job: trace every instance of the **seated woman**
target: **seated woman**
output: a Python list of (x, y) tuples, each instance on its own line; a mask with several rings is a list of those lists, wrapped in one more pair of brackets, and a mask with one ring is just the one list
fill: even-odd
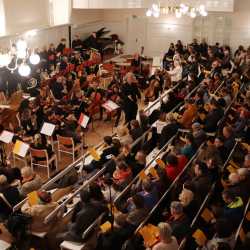
[(179, 196), (179, 200), (183, 206), (183, 210), (185, 213), (190, 219), (191, 220), (193, 219), (197, 212), (198, 207), (197, 206), (196, 202), (194, 198), (194, 193), (192, 191), (185, 188), (184, 188), (180, 194)]
[(174, 60), (174, 66), (169, 72), (168, 70), (168, 74), (171, 76), (171, 80), (174, 84), (175, 83), (181, 80), (182, 79), (182, 75), (183, 69), (180, 61), (178, 60)]
[(113, 140), (111, 136), (105, 136), (104, 139), (104, 145), (103, 150), (100, 156), (100, 158), (99, 160), (95, 160), (93, 159), (90, 163), (90, 164), (84, 166), (83, 169), (85, 171), (88, 173), (100, 168), (113, 157), (118, 155), (119, 154), (121, 145), (119, 140), (114, 138)]
[(145, 207), (144, 199), (141, 195), (137, 194), (132, 197), (133, 208), (134, 207), (128, 214), (127, 217), (127, 222), (136, 227), (141, 223), (146, 216), (148, 212), (148, 210), (146, 206)]
[(42, 180), (40, 176), (34, 173), (30, 167), (25, 167), (21, 169), (22, 180), (19, 189), (19, 191), (22, 196), (25, 196), (31, 192), (34, 191), (38, 190), (42, 185)]
[(144, 180), (142, 184), (142, 191), (138, 193), (138, 194), (142, 196), (144, 200), (144, 203), (147, 209), (151, 210), (156, 204), (158, 200), (158, 192), (157, 188), (151, 181), (147, 180)]
[(20, 123), (22, 128), (23, 128), (25, 135), (29, 136), (33, 136), (35, 134), (36, 130), (36, 119), (32, 115), (31, 110), (28, 108), (22, 111), (20, 115)]
[[(117, 84), (113, 84), (110, 89), (109, 88), (106, 94), (106, 97), (104, 101), (109, 100), (113, 101), (115, 103), (119, 106), (121, 106), (121, 99), (119, 86)], [(116, 116), (115, 127), (117, 127), (118, 126), (121, 114), (121, 108), (119, 108), (113, 111), (106, 111), (107, 115), (107, 119), (106, 117), (105, 121), (110, 121), (112, 117), (112, 116)]]
[[(53, 155), (54, 154), (52, 150), (52, 146), (48, 144), (47, 143), (46, 138), (45, 140), (45, 144), (42, 140), (42, 136), (39, 134), (35, 134), (34, 139), (34, 143), (31, 144), (31, 148), (37, 149), (40, 150), (46, 150), (49, 158), (51, 158)], [(36, 160), (41, 161), (45, 159), (43, 159), (39, 158)]]
[(130, 130), (130, 134), (134, 141), (140, 137), (140, 135), (141, 137), (143, 133), (143, 129), (140, 126), (139, 122), (136, 120), (132, 120), (130, 123), (131, 128)]
[(155, 79), (153, 79), (152, 81), (151, 79), (149, 86), (145, 91), (144, 96), (145, 94), (145, 103), (152, 102), (156, 100), (159, 96), (161, 89), (161, 87), (159, 81)]
[(190, 129), (197, 112), (197, 110), (196, 105), (195, 105), (193, 100), (187, 100), (184, 107), (185, 107), (185, 110), (183, 114), (179, 120), (179, 122), (184, 128), (189, 129)]
[(194, 138), (192, 134), (187, 134), (185, 138), (185, 145), (181, 148), (180, 152), (183, 156), (184, 155), (189, 159), (191, 159), (194, 154), (195, 154), (196, 150), (196, 145), (194, 141)]
[(176, 156), (176, 155), (171, 153), (171, 154), (168, 155), (166, 159), (167, 164), (165, 168), (165, 169), (167, 176), (171, 182), (175, 180), (175, 179), (183, 169), (184, 168), (187, 161), (187, 159), (186, 157), (182, 155)]
[(88, 114), (91, 118), (92, 117), (97, 113), (99, 112), (100, 114), (100, 119), (102, 119), (102, 111), (101, 107), (102, 101), (102, 96), (100, 92), (97, 87), (99, 86), (99, 80), (96, 78), (94, 78), (92, 84), (92, 88), (90, 90), (90, 94), (86, 94), (89, 95), (89, 105), (87, 109)]
[(58, 205), (58, 203), (52, 201), (51, 194), (45, 191), (39, 191), (37, 192), (39, 200), (38, 204), (32, 205), (30, 205), (28, 201), (22, 206), (21, 211), (24, 213), (31, 215), (32, 217), (31, 231), (38, 232), (46, 232), (52, 229), (53, 225), (54, 224), (47, 224), (47, 225), (43, 223), (46, 216), (52, 212)]
[(21, 198), (17, 188), (15, 187), (10, 186), (10, 184), (9, 184), (6, 176), (4, 175), (0, 175), (0, 219), (6, 219), (12, 212), (13, 207), (22, 200), (21, 199)]
[(132, 177), (132, 173), (131, 168), (123, 161), (121, 161), (117, 163), (117, 165), (116, 169), (113, 174), (113, 179), (114, 183), (115, 183), (122, 189), (128, 184)]
[(172, 237), (172, 230), (169, 224), (167, 223), (160, 223), (158, 224), (159, 232), (159, 240), (161, 241), (154, 246), (153, 246), (152, 250), (178, 250), (179, 247), (176, 239), (173, 235)]

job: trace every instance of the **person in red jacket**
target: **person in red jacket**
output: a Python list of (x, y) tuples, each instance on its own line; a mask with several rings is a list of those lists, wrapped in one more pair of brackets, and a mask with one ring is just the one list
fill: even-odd
[(179, 155), (177, 156), (171, 153), (166, 157), (167, 164), (165, 168), (166, 173), (170, 181), (174, 181), (175, 179), (183, 169), (185, 166), (187, 162), (187, 158), (183, 155)]

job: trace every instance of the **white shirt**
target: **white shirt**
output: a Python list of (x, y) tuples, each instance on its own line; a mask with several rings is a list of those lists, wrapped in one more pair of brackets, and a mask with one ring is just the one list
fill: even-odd
[(172, 236), (172, 241), (169, 243), (160, 242), (153, 247), (152, 250), (178, 250), (179, 247), (177, 242), (176, 238)]
[(178, 66), (173, 69), (169, 71), (168, 72), (171, 77), (171, 81), (173, 82), (177, 82), (181, 80), (182, 78), (182, 67), (180, 66)]

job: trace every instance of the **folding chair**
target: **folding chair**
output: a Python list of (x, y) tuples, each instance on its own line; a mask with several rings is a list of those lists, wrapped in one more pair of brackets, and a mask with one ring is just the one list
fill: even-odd
[(12, 153), (13, 157), (13, 164), (15, 168), (16, 166), (16, 162), (17, 160), (23, 162), (25, 167), (28, 166), (27, 161), (27, 156), (23, 157), (16, 155), (18, 154)]
[[(53, 161), (55, 162), (56, 170), (58, 169), (58, 166), (56, 154), (54, 154), (50, 159), (48, 156), (47, 150), (42, 150), (30, 148), (31, 166), (32, 170), (34, 170), (34, 166), (46, 167), (47, 169), (48, 178), (50, 178), (50, 166)], [(44, 160), (37, 160), (37, 158), (44, 158)]]
[(72, 137), (65, 137), (58, 135), (57, 134), (58, 146), (58, 152), (59, 160), (61, 160), (61, 153), (63, 153), (67, 154), (72, 155), (73, 161), (74, 163), (76, 155), (75, 154), (80, 151), (82, 155), (83, 153), (83, 144), (82, 142), (78, 144), (75, 145), (74, 141)]

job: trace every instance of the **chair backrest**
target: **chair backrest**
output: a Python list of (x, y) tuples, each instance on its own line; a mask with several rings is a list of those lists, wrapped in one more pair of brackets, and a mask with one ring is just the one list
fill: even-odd
[(30, 153), (32, 158), (35, 157), (40, 158), (44, 158), (48, 159), (47, 149), (46, 151), (46, 149), (40, 150), (42, 149), (38, 149), (30, 148)]
[(64, 136), (57, 135), (57, 137), (59, 145), (61, 144), (62, 145), (68, 146), (72, 146), (74, 145), (73, 138), (71, 137), (62, 137)]

